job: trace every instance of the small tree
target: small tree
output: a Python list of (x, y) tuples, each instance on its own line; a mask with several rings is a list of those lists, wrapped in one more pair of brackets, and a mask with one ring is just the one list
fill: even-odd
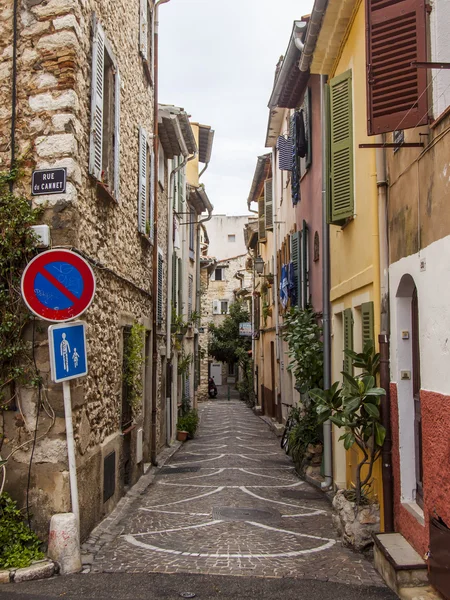
[(251, 403), (253, 396), (253, 374), (249, 352), (251, 349), (251, 338), (239, 335), (239, 327), (240, 323), (249, 322), (250, 316), (248, 311), (242, 301), (236, 301), (230, 305), (228, 314), (220, 325), (210, 323), (209, 328), (212, 335), (209, 345), (209, 354), (216, 360), (220, 362), (233, 363), (237, 363), (242, 369), (244, 379), (239, 388), (241, 398)]
[(290, 362), (287, 369), (293, 372), (296, 382), (296, 387), (302, 394), (313, 388), (323, 388), (323, 355), (322, 328), (318, 325), (317, 315), (312, 308), (303, 309), (297, 306), (290, 309), (285, 315), (284, 320), (283, 336), (289, 347), (289, 354)]
[[(315, 389), (311, 390), (310, 394), (316, 404), (316, 409), (321, 423), (329, 420), (339, 427), (344, 429), (344, 434), (338, 439), (343, 440), (345, 449), (349, 450), (355, 443), (362, 452), (362, 459), (358, 464), (356, 470), (355, 495), (356, 507), (359, 506), (365, 489), (371, 482), (374, 464), (380, 456), (386, 433), (385, 429), (380, 421), (380, 408), (381, 397), (385, 394), (385, 390), (376, 386), (376, 374), (379, 368), (379, 354), (375, 354), (373, 341), (367, 341), (362, 354), (347, 350), (346, 354), (352, 359), (353, 367), (362, 369), (361, 373), (354, 377), (343, 371), (344, 385), (339, 389), (340, 382), (335, 382), (329, 390)], [(363, 467), (367, 467), (367, 473), (363, 477), (362, 472)]]

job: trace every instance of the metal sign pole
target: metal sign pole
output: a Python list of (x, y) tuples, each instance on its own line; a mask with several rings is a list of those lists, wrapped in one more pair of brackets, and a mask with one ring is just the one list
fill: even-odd
[(70, 486), (72, 510), (76, 519), (78, 530), (80, 526), (79, 509), (78, 493), (77, 478), (75, 456), (75, 449), (73, 428), (70, 381), (63, 381), (63, 391), (65, 415), (66, 431), (68, 457), (69, 469)]

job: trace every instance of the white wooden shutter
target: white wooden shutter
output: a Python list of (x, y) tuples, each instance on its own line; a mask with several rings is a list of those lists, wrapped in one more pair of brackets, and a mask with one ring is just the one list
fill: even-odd
[(143, 58), (147, 60), (148, 58), (148, 30), (149, 24), (147, 18), (147, 4), (148, 0), (140, 0), (140, 51)]
[(91, 101), (91, 121), (90, 144), (89, 173), (94, 176), (97, 180), (101, 180), (102, 170), (103, 106), (104, 70), (105, 40), (105, 35), (100, 23), (96, 20), (94, 30), (92, 61), (92, 78)]
[(147, 135), (144, 129), (140, 127), (139, 132), (139, 182), (138, 205), (138, 229), (140, 233), (145, 234), (148, 217), (147, 218), (148, 178), (147, 149), (148, 145), (147, 140)]
[(115, 118), (114, 127), (114, 195), (117, 202), (119, 199), (120, 173), (120, 101), (121, 81), (119, 72), (117, 69), (115, 76), (115, 111), (114, 120)]
[(150, 170), (149, 187), (150, 185), (149, 194), (149, 203), (150, 213), (149, 217), (150, 223), (150, 232), (149, 236), (152, 243), (154, 242), (154, 212), (155, 200), (154, 193), (155, 171), (155, 158), (153, 148), (150, 151)]
[(213, 314), (221, 314), (221, 310), (220, 301), (218, 300), (213, 300)]

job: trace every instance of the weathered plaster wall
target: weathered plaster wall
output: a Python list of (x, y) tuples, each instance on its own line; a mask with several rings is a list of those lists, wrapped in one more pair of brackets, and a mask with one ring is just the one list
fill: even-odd
[[(86, 378), (72, 385), (73, 389), (83, 537), (123, 494), (120, 421), (122, 355), (121, 344), (123, 324), (138, 321), (150, 328), (152, 309), (151, 296), (151, 243), (137, 231), (138, 129), (141, 124), (150, 134), (153, 128), (153, 92), (148, 85), (139, 51), (139, 3), (122, 0), (52, 0), (48, 1), (24, 0), (20, 8), (18, 54), (17, 146), (19, 155), (26, 157), (21, 185), (28, 194), (32, 168), (66, 166), (68, 170), (67, 195), (38, 197), (34, 203), (48, 204), (43, 219), (50, 224), (53, 244), (72, 246), (102, 265), (95, 268), (97, 287), (95, 300), (86, 314), (90, 373)], [(92, 44), (92, 17), (94, 12), (101, 23), (116, 58), (121, 77), (120, 152), (120, 194), (117, 202), (97, 195), (95, 185), (88, 175)], [(52, 512), (68, 509), (67, 472), (61, 386), (50, 384), (46, 336), (39, 333), (38, 363), (44, 378), (46, 392), (57, 417), (56, 423), (45, 438), (38, 442), (39, 460), (32, 472), (32, 499), (34, 516), (45, 534), (47, 520)], [(0, 157), (2, 168), (9, 165), (9, 134), (12, 25), (12, 0), (0, 0), (0, 107)], [(103, 458), (114, 447), (117, 452), (117, 484), (115, 496), (104, 505), (102, 500)], [(23, 479), (28, 458), (19, 456), (9, 474), (8, 487), (24, 490)], [(158, 218), (161, 248), (166, 248), (167, 211), (165, 205)], [(138, 477), (140, 470), (133, 459), (136, 432), (131, 432), (132, 482)], [(149, 390), (146, 384), (143, 401), (148, 413), (150, 403)], [(145, 430), (145, 448), (149, 446), (150, 430)], [(160, 401), (157, 416), (164, 417), (164, 407)], [(160, 445), (165, 435), (158, 427), (157, 435)], [(39, 432), (45, 429), (46, 417), (42, 417)], [(138, 419), (138, 426), (144, 422), (142, 414)]]
[[(247, 252), (244, 239), (244, 226), (248, 223), (249, 215), (237, 216), (216, 214), (205, 225), (208, 233), (209, 241), (209, 245), (208, 254), (215, 257), (219, 260), (223, 260), (243, 254)], [(227, 237), (232, 234), (235, 235), (235, 242), (230, 242)]]

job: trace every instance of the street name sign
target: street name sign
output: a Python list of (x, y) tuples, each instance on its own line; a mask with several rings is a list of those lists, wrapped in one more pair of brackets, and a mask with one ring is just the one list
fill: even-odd
[(56, 249), (44, 252), (33, 258), (24, 270), (21, 285), (23, 298), (26, 305), (35, 315), (48, 321), (57, 322), (69, 321), (75, 319), (85, 312), (92, 302), (95, 292), (95, 277), (91, 267), (84, 259), (77, 254), (68, 250)]
[(53, 168), (51, 169), (34, 170), (32, 174), (32, 196), (42, 195), (61, 194), (66, 193), (67, 168)]
[(86, 323), (81, 321), (74, 322), (55, 325), (51, 325), (48, 330), (50, 355), (51, 377), (53, 382), (57, 383), (67, 381), (87, 375), (88, 371), (87, 361), (86, 338)]

